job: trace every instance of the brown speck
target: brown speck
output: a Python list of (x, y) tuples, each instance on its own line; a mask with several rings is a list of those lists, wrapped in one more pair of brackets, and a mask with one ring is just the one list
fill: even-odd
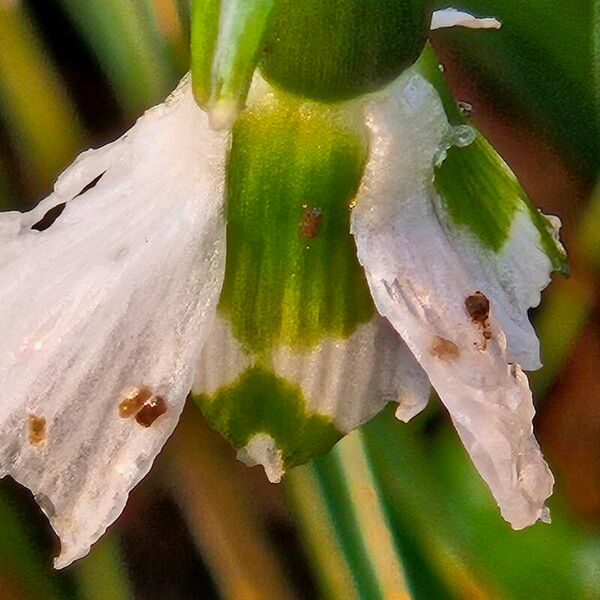
[(149, 427), (162, 415), (167, 412), (167, 406), (165, 400), (162, 396), (156, 396), (149, 402), (144, 405), (135, 416), (137, 423), (145, 427)]
[(430, 353), (434, 356), (442, 360), (454, 360), (458, 358), (460, 354), (460, 351), (457, 345), (453, 342), (447, 339), (437, 336), (436, 336), (430, 349)]
[(478, 291), (474, 294), (467, 297), (465, 301), (465, 307), (472, 320), (478, 323), (484, 323), (487, 319), (489, 315), (490, 304), (488, 298), (482, 293)]
[(314, 238), (318, 235), (322, 218), (322, 213), (321, 209), (304, 207), (302, 218), (300, 224), (300, 232), (303, 237), (311, 239)]
[(490, 307), (490, 303), (487, 297), (482, 293), (478, 291), (465, 299), (465, 307), (472, 321), (482, 327), (483, 343), (480, 349), (485, 351), (487, 348), (487, 342), (491, 339), (492, 335), (488, 320)]
[(43, 443), (46, 437), (46, 419), (43, 417), (30, 414), (28, 418), (28, 428), (29, 444), (37, 446)]
[(125, 398), (119, 405), (118, 408), (120, 417), (125, 418), (131, 417), (139, 411), (147, 400), (151, 399), (152, 393), (148, 387), (144, 386), (134, 390), (129, 394)]

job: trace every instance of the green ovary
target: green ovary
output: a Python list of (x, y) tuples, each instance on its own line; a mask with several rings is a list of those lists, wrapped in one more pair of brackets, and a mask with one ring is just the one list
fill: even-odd
[(227, 254), (225, 278), (219, 306), (222, 315), (229, 320), (235, 337), (249, 350), (261, 356), (282, 343), (299, 349), (314, 346), (328, 334), (347, 338), (359, 325), (371, 319), (374, 309), (363, 271), (357, 260), (355, 245), (350, 233), (350, 208), (361, 180), (368, 148), (362, 129), (353, 118), (354, 107), (334, 108), (271, 94), (263, 103), (245, 111), (234, 127), (227, 171)]
[(417, 59), (426, 41), (431, 21), (431, 2), (427, 0), (278, 0), (275, 4), (269, 28), (265, 36), (261, 71), (268, 80), (288, 91), (323, 101), (336, 101), (355, 97), (379, 89), (395, 79)]
[(313, 457), (327, 452), (343, 435), (327, 416), (308, 413), (302, 391), (296, 386), (275, 375), (264, 367), (255, 366), (248, 369), (233, 383), (220, 389), (212, 395), (195, 395), (194, 399), (201, 409), (209, 424), (226, 437), (235, 448), (243, 448), (254, 435), (264, 433), (270, 435), (281, 451), (284, 467), (289, 468), (304, 463)]

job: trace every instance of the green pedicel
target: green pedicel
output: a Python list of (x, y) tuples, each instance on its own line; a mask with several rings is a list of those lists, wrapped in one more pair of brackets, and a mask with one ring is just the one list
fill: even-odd
[(220, 389), (210, 396), (205, 394), (195, 395), (194, 399), (201, 409), (209, 424), (227, 438), (236, 449), (244, 447), (255, 434), (269, 434), (282, 454), (284, 467), (289, 468), (307, 462), (310, 458), (326, 453), (343, 435), (328, 416), (307, 413), (305, 401), (301, 390), (296, 386), (275, 375), (263, 367), (256, 366), (248, 369), (233, 383)]
[(352, 105), (337, 107), (301, 102), (294, 98), (269, 93), (262, 103), (245, 111), (235, 125), (227, 170), (227, 255), (225, 279), (219, 306), (221, 313), (229, 320), (235, 337), (254, 353), (265, 353), (281, 344), (303, 349), (316, 345), (327, 335), (349, 337), (359, 324), (367, 322), (375, 312), (363, 270), (357, 260), (354, 241), (350, 233), (350, 210), (361, 180), (367, 153), (367, 143), (358, 117), (360, 109)]

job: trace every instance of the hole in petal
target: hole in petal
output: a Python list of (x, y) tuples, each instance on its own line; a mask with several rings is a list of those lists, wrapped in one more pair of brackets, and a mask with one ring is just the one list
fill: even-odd
[(37, 446), (43, 443), (46, 437), (46, 419), (43, 417), (30, 414), (28, 417), (28, 433), (29, 443), (32, 445)]
[(156, 396), (149, 402), (144, 405), (135, 416), (137, 423), (145, 427), (149, 427), (162, 415), (167, 412), (167, 406), (165, 400), (162, 396)]
[(31, 230), (43, 231), (51, 227), (61, 214), (64, 210), (66, 203), (62, 203), (56, 206), (55, 206), (48, 211), (40, 221), (31, 226)]
[[(60, 216), (64, 210), (66, 203), (61, 203), (48, 210), (42, 219), (30, 227), (33, 230), (44, 231), (50, 228)], [(95, 186), (100, 180), (105, 173), (102, 173), (85, 186), (74, 198), (75, 198), (84, 194)]]

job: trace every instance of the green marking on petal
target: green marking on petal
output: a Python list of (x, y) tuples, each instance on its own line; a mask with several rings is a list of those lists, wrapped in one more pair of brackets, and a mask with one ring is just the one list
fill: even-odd
[(435, 186), (442, 199), (444, 206), (454, 223), (468, 227), (478, 237), (482, 244), (496, 252), (500, 252), (509, 238), (516, 213), (521, 209), (526, 209), (539, 232), (541, 245), (549, 258), (554, 269), (563, 273), (568, 272), (565, 252), (553, 235), (551, 224), (532, 204), (510, 169), (490, 144), (480, 133), (469, 146), (449, 148), (445, 161), (435, 170)]
[(357, 260), (355, 244), (350, 232), (351, 206), (361, 180), (367, 153), (367, 145), (357, 106), (333, 107), (270, 94), (260, 104), (245, 111), (235, 125), (227, 170), (227, 255), (225, 279), (219, 306), (221, 313), (229, 319), (234, 335), (251, 351), (262, 353), (283, 343), (298, 348), (314, 347), (326, 334), (347, 338), (359, 324), (367, 322), (375, 311), (363, 271)]
[(509, 236), (514, 215), (522, 200), (521, 188), (504, 163), (482, 136), (478, 134), (473, 142), (465, 147), (451, 147), (444, 162), (435, 171), (435, 185), (443, 200), (444, 205), (454, 222), (468, 227), (476, 234), (483, 244), (498, 253)]
[(275, 441), (281, 453), (284, 466), (288, 468), (305, 463), (313, 457), (326, 453), (343, 435), (326, 415), (307, 413), (306, 404), (301, 389), (260, 366), (254, 366), (245, 371), (236, 381), (211, 395), (202, 394), (193, 396), (210, 425), (226, 437), (235, 448), (239, 449), (245, 447), (254, 435), (267, 434)]
[[(483, 135), (477, 133), (474, 141), (466, 146), (450, 148), (444, 161), (435, 170), (435, 186), (450, 216), (455, 223), (466, 226), (473, 231), (485, 246), (496, 252), (500, 251), (509, 238), (514, 218), (523, 209), (527, 211), (540, 236), (540, 243), (549, 259), (554, 270), (566, 275), (569, 271), (564, 249), (558, 241), (549, 221), (531, 202), (512, 171)], [(461, 113), (442, 73), (436, 55), (428, 43), (415, 67), (437, 90), (450, 123), (455, 126), (465, 125), (467, 121)]]

